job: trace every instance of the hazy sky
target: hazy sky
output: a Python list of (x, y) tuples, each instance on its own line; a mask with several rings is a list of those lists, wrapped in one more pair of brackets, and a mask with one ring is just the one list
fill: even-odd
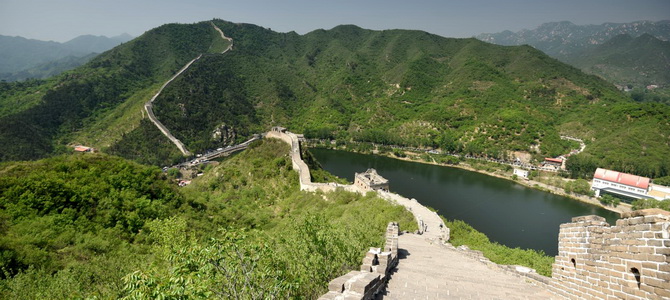
[(514, 31), (522, 29), (532, 29), (546, 22), (569, 20), (578, 25), (645, 20), (657, 21), (670, 18), (670, 0), (447, 0), (355, 0), (296, 0), (290, 1), (268, 0), (44, 0), (0, 0), (0, 35), (19, 36), (30, 38), (63, 42), (83, 34), (114, 36), (125, 32), (137, 36), (150, 29), (166, 23), (190, 23), (217, 18), (235, 22), (251, 23), (282, 32), (295, 31), (301, 34), (320, 28), (328, 29), (340, 24), (353, 24), (370, 29), (388, 29), (395, 28), (423, 30), (447, 37), (468, 37), (482, 33), (497, 32), (507, 29)]

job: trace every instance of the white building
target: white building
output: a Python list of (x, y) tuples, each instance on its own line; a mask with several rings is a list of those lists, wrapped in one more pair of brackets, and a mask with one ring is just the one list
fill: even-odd
[(599, 197), (601, 191), (605, 191), (638, 199), (645, 198), (654, 198), (648, 195), (650, 180), (649, 178), (600, 168), (596, 169), (592, 183), (592, 188), (595, 192), (596, 197)]
[(519, 177), (520, 178), (528, 179), (529, 172), (528, 170), (520, 169), (515, 168), (513, 171), (513, 175), (515, 175)]

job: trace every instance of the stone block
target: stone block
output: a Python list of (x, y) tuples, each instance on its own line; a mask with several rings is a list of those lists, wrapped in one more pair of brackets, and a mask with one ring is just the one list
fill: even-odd
[(658, 295), (658, 296), (666, 298), (670, 298), (670, 291), (669, 289), (661, 288), (655, 288), (654, 290), (654, 294)]
[(641, 280), (644, 284), (652, 286), (658, 288), (670, 288), (670, 283), (667, 282), (667, 281), (652, 277), (646, 276), (642, 276)]
[(642, 236), (641, 232), (647, 231), (651, 230), (652, 226), (660, 225), (658, 224), (637, 224), (639, 225), (635, 225), (635, 232), (629, 234), (629, 238), (635, 238), (638, 234), (640, 238)]
[(350, 271), (350, 272), (342, 276), (336, 278), (330, 281), (328, 287), (329, 291), (333, 291), (341, 293), (345, 290), (345, 286), (344, 285), (348, 280), (352, 278), (356, 275), (360, 273), (361, 272), (354, 271)]
[(657, 239), (650, 239), (646, 241), (646, 244), (649, 246), (659, 247), (663, 247), (663, 240)]
[(660, 209), (656, 208), (653, 208), (649, 209), (637, 210), (635, 211), (622, 213), (622, 218), (626, 219), (627, 218), (642, 216), (648, 216), (657, 215), (670, 217), (670, 212)]
[(364, 294), (375, 286), (380, 280), (378, 274), (368, 273), (363, 276), (352, 283), (349, 289), (350, 291), (355, 292), (360, 294)]
[(670, 247), (659, 247), (655, 248), (655, 254), (666, 255), (670, 255)]
[(652, 216), (644, 216), (644, 222), (647, 223), (652, 223), (665, 222), (669, 220), (668, 217), (670, 216), (665, 216), (656, 215)]
[(341, 296), (342, 294), (339, 292), (329, 291), (329, 292), (325, 294), (318, 298), (318, 300), (334, 300)]
[(594, 215), (586, 215), (588, 216), (583, 216), (573, 217), (572, 219), (572, 223), (582, 222), (595, 221), (606, 222), (606, 219), (603, 217), (598, 216)]
[(656, 272), (655, 275), (658, 279), (670, 282), (670, 273), (664, 272)]
[(659, 263), (649, 262), (644, 261), (643, 263), (642, 261), (642, 268), (646, 270), (659, 270)]
[(646, 260), (652, 262), (659, 262), (659, 263), (663, 262), (667, 262), (666, 260), (666, 256), (662, 255), (651, 254), (647, 254), (646, 256)]

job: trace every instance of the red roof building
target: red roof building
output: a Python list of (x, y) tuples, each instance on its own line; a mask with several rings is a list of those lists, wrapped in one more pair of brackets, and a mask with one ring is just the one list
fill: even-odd
[(93, 148), (80, 145), (74, 147), (74, 150), (78, 152), (93, 152)]
[(562, 164), (563, 160), (555, 158), (545, 158), (545, 162), (553, 163)]
[(647, 190), (649, 186), (650, 180), (649, 178), (610, 170), (599, 168), (597, 168), (594, 175), (594, 179), (598, 179), (603, 180), (641, 189)]

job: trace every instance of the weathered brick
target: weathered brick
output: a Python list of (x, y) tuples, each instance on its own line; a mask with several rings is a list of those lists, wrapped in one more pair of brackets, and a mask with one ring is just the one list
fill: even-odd
[(669, 289), (661, 288), (655, 288), (654, 290), (654, 294), (658, 295), (658, 296), (667, 298), (670, 297), (670, 291)]
[(658, 270), (659, 263), (647, 262), (642, 262), (642, 268), (646, 270), (648, 269), (651, 270)]
[(655, 249), (656, 254), (666, 255), (670, 255), (670, 247), (659, 247)]
[(649, 277), (643, 277), (642, 280), (644, 283), (645, 284), (656, 287), (661, 288), (669, 288), (670, 286), (667, 281), (662, 280), (657, 278)]
[(670, 281), (670, 273), (664, 272), (655, 272), (655, 277), (662, 280), (669, 281)]
[(662, 240), (654, 239), (648, 239), (646, 243), (648, 246), (661, 247), (663, 246), (663, 242)]
[(655, 238), (655, 233), (653, 232), (644, 232), (643, 237), (646, 238)]
[(655, 255), (649, 254), (645, 256), (648, 261), (657, 262), (666, 262), (666, 257), (663, 255)]

